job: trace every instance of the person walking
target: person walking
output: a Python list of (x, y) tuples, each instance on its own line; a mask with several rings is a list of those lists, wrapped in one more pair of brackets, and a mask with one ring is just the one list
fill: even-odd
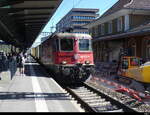
[(23, 55), (19, 55), (18, 60), (18, 65), (20, 74), (24, 74), (24, 69), (25, 59)]

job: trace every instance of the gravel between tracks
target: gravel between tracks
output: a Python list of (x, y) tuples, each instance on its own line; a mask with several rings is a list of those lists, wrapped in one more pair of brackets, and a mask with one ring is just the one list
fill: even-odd
[(145, 104), (134, 99), (124, 94), (120, 93), (117, 92), (109, 88), (105, 87), (104, 86), (92, 81), (89, 81), (85, 83), (89, 85), (94, 88), (95, 88), (101, 92), (109, 96), (122, 103), (133, 109), (138, 112), (150, 112), (150, 105), (146, 104)]

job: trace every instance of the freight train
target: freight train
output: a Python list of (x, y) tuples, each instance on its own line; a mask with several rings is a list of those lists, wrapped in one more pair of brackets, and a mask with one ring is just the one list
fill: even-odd
[(93, 52), (92, 49), (92, 38), (91, 36), (87, 34), (67, 33), (56, 33), (52, 35), (48, 37), (49, 38), (42, 43), (42, 44), (37, 47), (32, 49), (32, 55), (37, 58), (39, 59), (39, 60), (43, 65), (54, 73), (55, 73), (55, 78), (60, 81), (74, 83), (78, 82), (82, 82), (86, 81), (94, 70)]

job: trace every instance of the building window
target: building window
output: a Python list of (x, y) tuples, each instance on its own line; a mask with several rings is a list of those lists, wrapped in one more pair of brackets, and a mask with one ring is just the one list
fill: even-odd
[(94, 26), (92, 29), (92, 30), (93, 35), (92, 33), (93, 37), (96, 37), (96, 31)]
[(109, 34), (112, 33), (112, 21), (108, 22), (108, 32)]
[(122, 17), (121, 17), (117, 19), (117, 30), (118, 32), (122, 31)]
[(150, 40), (148, 40), (147, 43), (147, 53), (146, 51), (147, 56), (146, 56), (149, 61), (150, 59)]
[(98, 26), (96, 26), (95, 29), (95, 37), (98, 37), (99, 33), (98, 34), (99, 29), (98, 31)]
[(104, 24), (101, 24), (101, 35), (104, 35), (105, 30), (104, 32), (105, 28)]
[(98, 36), (102, 35), (101, 34), (101, 25), (98, 25)]
[(131, 54), (132, 56), (136, 56), (136, 43), (132, 43), (131, 50)]

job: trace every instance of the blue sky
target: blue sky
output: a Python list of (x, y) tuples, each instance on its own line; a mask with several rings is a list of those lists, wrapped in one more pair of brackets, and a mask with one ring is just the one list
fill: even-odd
[(62, 19), (61, 18), (65, 15), (73, 8), (96, 8), (100, 10), (99, 13), (101, 15), (105, 12), (114, 4), (119, 0), (63, 0), (63, 1), (60, 6), (56, 11), (55, 13), (50, 20), (43, 30), (44, 32), (48, 32), (52, 31), (50, 29), (50, 27), (55, 26), (58, 21)]
[[(101, 15), (105, 12), (119, 0), (63, 0), (63, 1), (52, 17), (45, 27), (44, 28), (42, 32), (52, 32), (50, 31), (54, 32), (55, 30), (56, 29), (51, 30), (51, 27), (56, 25), (59, 21), (63, 17), (73, 8), (94, 8), (99, 9), (99, 14)], [(39, 36), (38, 39), (39, 40), (41, 36)]]

